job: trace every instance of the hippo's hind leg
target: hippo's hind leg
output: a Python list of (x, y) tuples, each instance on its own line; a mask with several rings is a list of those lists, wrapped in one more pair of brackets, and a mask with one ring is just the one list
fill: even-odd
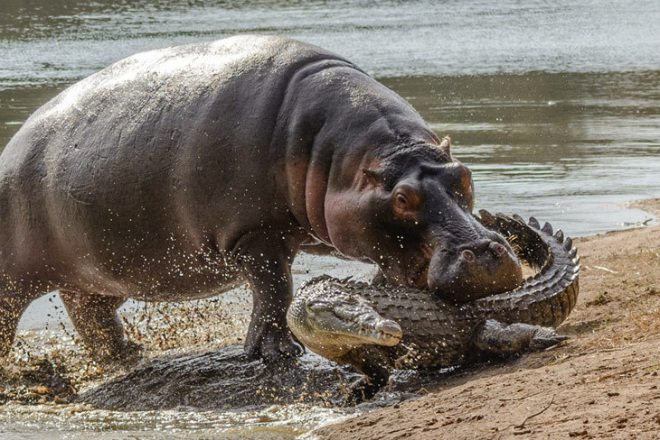
[(11, 282), (4, 282), (0, 277), (0, 358), (7, 356), (10, 352), (21, 316), (32, 301), (40, 296), (44, 295), (46, 291), (40, 287), (32, 286), (23, 287)]
[(124, 335), (123, 327), (116, 311), (126, 300), (119, 297), (97, 295), (60, 290), (60, 295), (75, 328), (86, 347), (91, 353), (95, 360), (105, 363), (113, 362), (126, 363), (132, 363), (139, 358), (142, 346), (128, 340)]

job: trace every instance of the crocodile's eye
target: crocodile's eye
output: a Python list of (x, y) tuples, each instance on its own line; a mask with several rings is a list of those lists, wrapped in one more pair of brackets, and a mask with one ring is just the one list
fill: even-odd
[(328, 308), (328, 303), (325, 301), (317, 300), (314, 300), (307, 302), (307, 308), (312, 311), (320, 311), (324, 310)]
[(353, 296), (349, 296), (345, 298), (343, 298), (343, 301), (348, 304), (357, 304), (358, 302), (357, 298)]

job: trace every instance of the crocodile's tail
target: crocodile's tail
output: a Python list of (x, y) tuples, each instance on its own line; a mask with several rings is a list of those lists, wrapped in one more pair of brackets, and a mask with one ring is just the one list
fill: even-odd
[(579, 291), (579, 258), (570, 238), (565, 238), (561, 230), (553, 234), (553, 227), (546, 222), (542, 228), (538, 221), (532, 217), (527, 225), (520, 216), (515, 215), (511, 218), (500, 214), (492, 215), (486, 211), (482, 210), (478, 219), (485, 226), (498, 232), (507, 237), (517, 251), (519, 257), (539, 272), (525, 280), (522, 285), (515, 290), (497, 295), (488, 296), (466, 304), (461, 307), (477, 316), (496, 320), (507, 323), (524, 323), (552, 327), (556, 327), (564, 321), (575, 306)]

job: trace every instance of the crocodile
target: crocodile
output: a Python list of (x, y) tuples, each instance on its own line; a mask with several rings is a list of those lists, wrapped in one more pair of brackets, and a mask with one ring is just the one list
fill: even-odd
[(520, 216), (493, 215), (483, 209), (476, 219), (486, 227), (500, 233), (509, 240), (518, 257), (536, 271), (514, 290), (481, 298), (468, 303), (458, 304), (442, 299), (428, 290), (411, 287), (340, 280), (327, 276), (317, 277), (303, 284), (295, 296), (287, 316), (289, 326), (297, 338), (312, 351), (338, 364), (350, 364), (365, 375), (351, 386), (347, 403), (352, 404), (371, 399), (387, 382), (393, 369), (428, 369), (459, 366), (477, 358), (496, 355), (505, 356), (550, 347), (566, 339), (552, 330), (565, 320), (575, 305), (579, 291), (579, 258), (570, 238), (566, 238), (560, 229), (555, 234), (549, 222), (542, 226), (533, 216), (527, 224)]

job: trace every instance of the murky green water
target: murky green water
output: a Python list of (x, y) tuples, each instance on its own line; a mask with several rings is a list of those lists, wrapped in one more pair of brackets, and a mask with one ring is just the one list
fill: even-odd
[[(645, 224), (653, 219), (649, 214), (624, 208), (627, 201), (660, 196), (660, 4), (655, 0), (631, 2), (611, 0), (562, 1), (429, 1), (287, 1), (93, 0), (0, 0), (0, 150), (30, 113), (68, 85), (134, 52), (242, 33), (278, 33), (318, 44), (348, 57), (411, 102), (438, 133), (451, 135), (456, 145), (455, 154), (474, 171), (478, 207), (548, 220), (571, 235), (584, 235)], [(285, 422), (298, 419), (283, 412), (282, 422), (251, 422), (225, 414), (145, 414), (96, 412), (71, 408), (12, 408), (0, 405), (0, 435), (1, 439), (46, 438), (136, 439), (205, 438), (291, 438), (336, 413), (304, 408), (308, 422)], [(315, 259), (313, 272), (354, 270), (339, 263)], [(46, 309), (44, 302), (32, 306), (27, 317), (43, 316)], [(297, 280), (310, 276), (300, 269)]]

